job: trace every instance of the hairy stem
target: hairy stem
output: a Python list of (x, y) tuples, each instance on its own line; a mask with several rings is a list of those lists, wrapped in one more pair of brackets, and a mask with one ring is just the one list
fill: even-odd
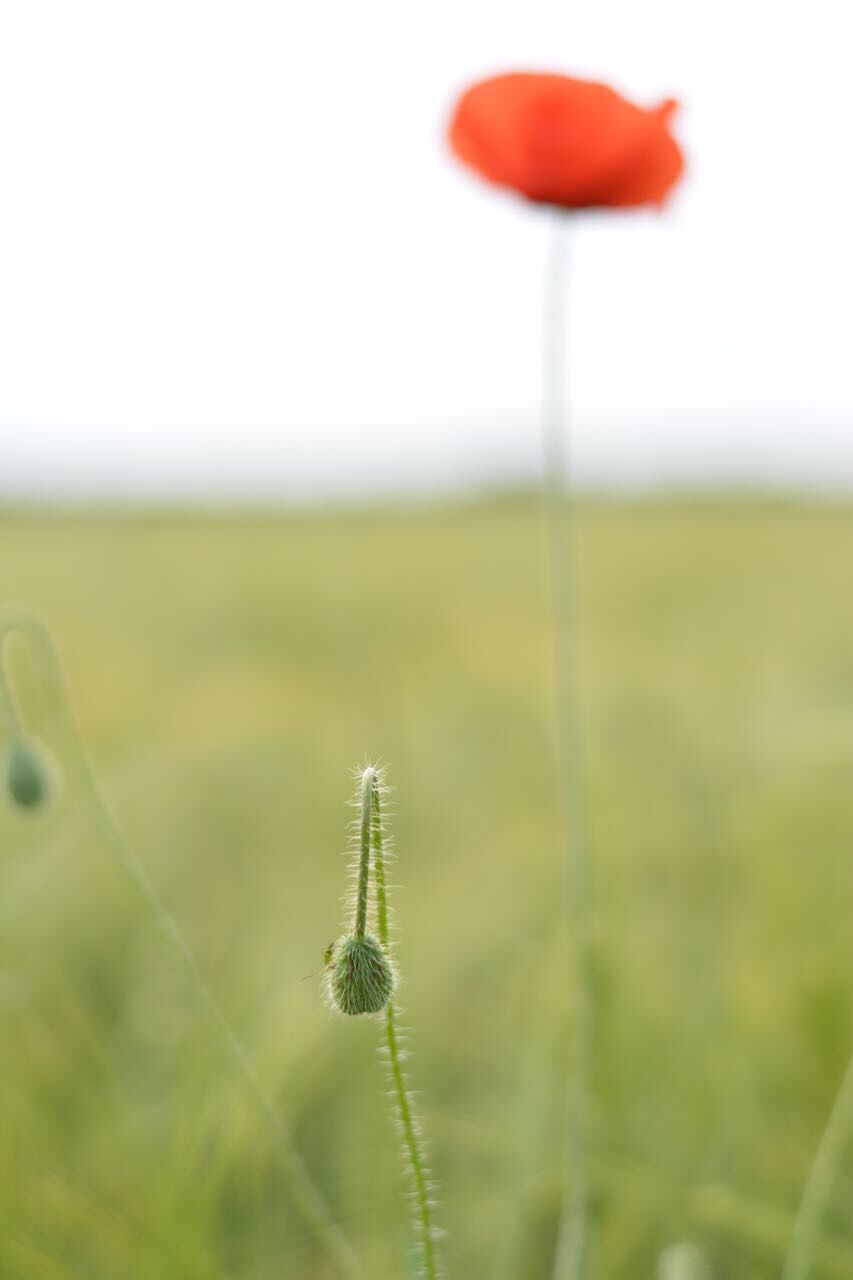
[(361, 812), (359, 836), (360, 846), (356, 895), (356, 909), (354, 925), (354, 935), (360, 939), (364, 938), (366, 931), (370, 862), (372, 799), (374, 786), (376, 782), (376, 770), (367, 767), (363, 772), (361, 787)]
[(563, 850), (565, 917), (572, 970), (573, 1014), (573, 1056), (568, 1082), (564, 1193), (554, 1272), (555, 1280), (582, 1280), (587, 1268), (590, 1052), (589, 875), (584, 794), (584, 747), (580, 710), (580, 663), (573, 506), (567, 472), (565, 362), (567, 327), (569, 224), (566, 213), (555, 213), (546, 268), (545, 293), (543, 383), (543, 441), (545, 509), (552, 626), (552, 668), (555, 756)]
[(810, 1273), (815, 1249), (831, 1193), (853, 1125), (853, 1057), (851, 1059), (835, 1099), (810, 1170), (794, 1225), (792, 1236), (782, 1274), (782, 1280), (806, 1280)]
[[(430, 1178), (404, 1074), (398, 1037), (397, 1011), (392, 997), (385, 1010), (387, 1055), (404, 1146), (404, 1156), (412, 1178), (421, 1269), (426, 1280), (436, 1280), (441, 1273), (436, 1244), (436, 1235), (430, 1191)], [(371, 770), (370, 791), (372, 802), (372, 829), (379, 943), (388, 951), (389, 946), (389, 922), (380, 789), (380, 780), (375, 771)]]
[(363, 1271), (351, 1247), (314, 1182), (286, 1126), (202, 974), (193, 953), (178, 923), (165, 907), (144, 866), (119, 827), (100, 788), (75, 717), (58, 652), (48, 630), (37, 616), (22, 612), (0, 620), (0, 677), (9, 705), (13, 705), (4, 663), (4, 645), (11, 633), (21, 633), (34, 643), (43, 657), (57, 706), (61, 709), (76, 776), (106, 843), (184, 966), (200, 1004), (217, 1032), (224, 1051), (273, 1135), (278, 1159), (294, 1200), (320, 1244), (346, 1280), (363, 1280)]

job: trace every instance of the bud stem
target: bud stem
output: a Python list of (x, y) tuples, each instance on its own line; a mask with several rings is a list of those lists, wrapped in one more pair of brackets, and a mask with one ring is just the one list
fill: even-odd
[[(356, 909), (354, 925), (354, 934), (357, 939), (363, 939), (366, 932), (370, 865), (372, 797), (376, 783), (376, 771), (369, 767), (364, 770), (362, 777), (360, 833), (360, 852), (356, 898)], [(385, 946), (385, 940), (380, 937), (380, 942)]]
[[(440, 1274), (436, 1245), (428, 1170), (403, 1071), (397, 1031), (397, 1016), (393, 995), (386, 1008), (386, 1045), (398, 1116), (404, 1142), (404, 1158), (410, 1170), (415, 1194), (416, 1218), (422, 1275), (428, 1280), (436, 1280)], [(377, 925), (380, 944), (387, 950), (389, 946), (389, 927), (380, 790), (380, 781), (375, 770), (366, 770), (363, 780), (364, 794), (368, 792), (372, 805), (372, 829), (377, 908)]]
[(388, 950), (390, 944), (389, 933), (389, 922), (387, 898), (387, 885), (385, 867), (379, 780), (374, 772), (371, 784), (371, 815), (374, 852), (374, 875), (376, 884), (377, 924), (380, 944)]

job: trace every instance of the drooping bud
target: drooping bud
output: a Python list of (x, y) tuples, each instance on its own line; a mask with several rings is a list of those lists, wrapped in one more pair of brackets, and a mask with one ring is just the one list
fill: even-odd
[(28, 811), (36, 811), (47, 803), (50, 793), (49, 773), (44, 761), (43, 753), (30, 742), (18, 741), (7, 751), (4, 763), (4, 783), (9, 798), (18, 808)]
[(394, 975), (392, 966), (383, 948), (370, 934), (360, 937), (348, 936), (336, 944), (329, 972), (328, 987), (332, 1003), (342, 1013), (353, 1016), (378, 1013), (388, 1004), (394, 989)]

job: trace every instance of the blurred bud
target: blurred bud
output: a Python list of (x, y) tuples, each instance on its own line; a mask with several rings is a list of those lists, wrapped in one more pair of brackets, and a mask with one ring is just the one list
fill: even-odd
[(328, 986), (330, 997), (335, 1008), (347, 1015), (378, 1014), (387, 1004), (394, 990), (393, 968), (384, 950), (371, 935), (360, 937), (348, 936), (336, 945), (330, 964)]
[(7, 752), (4, 764), (4, 782), (7, 793), (12, 803), (20, 809), (28, 811), (38, 810), (48, 802), (51, 790), (49, 771), (44, 754), (33, 742), (17, 741)]

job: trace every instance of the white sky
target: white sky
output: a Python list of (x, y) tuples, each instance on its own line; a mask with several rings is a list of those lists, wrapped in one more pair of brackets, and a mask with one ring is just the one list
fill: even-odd
[(850, 139), (853, 99), (847, 6), (839, 0), (714, 0), (570, 0), (569, 4), (487, 0), (285, 2), (193, 0), (0, 0), (0, 494), (257, 492), (267, 496), (479, 482), (532, 473), (537, 461), (541, 292), (546, 227), (541, 214), (466, 177), (445, 154), (442, 128), (456, 92), (472, 77), (511, 67), (550, 67), (608, 80), (641, 101), (676, 94), (685, 105), (677, 127), (689, 155), (690, 177), (665, 216), (627, 214), (583, 222), (575, 238), (571, 304), (571, 382), (575, 467), (583, 479), (623, 483), (718, 479), (853, 485), (853, 191)]

